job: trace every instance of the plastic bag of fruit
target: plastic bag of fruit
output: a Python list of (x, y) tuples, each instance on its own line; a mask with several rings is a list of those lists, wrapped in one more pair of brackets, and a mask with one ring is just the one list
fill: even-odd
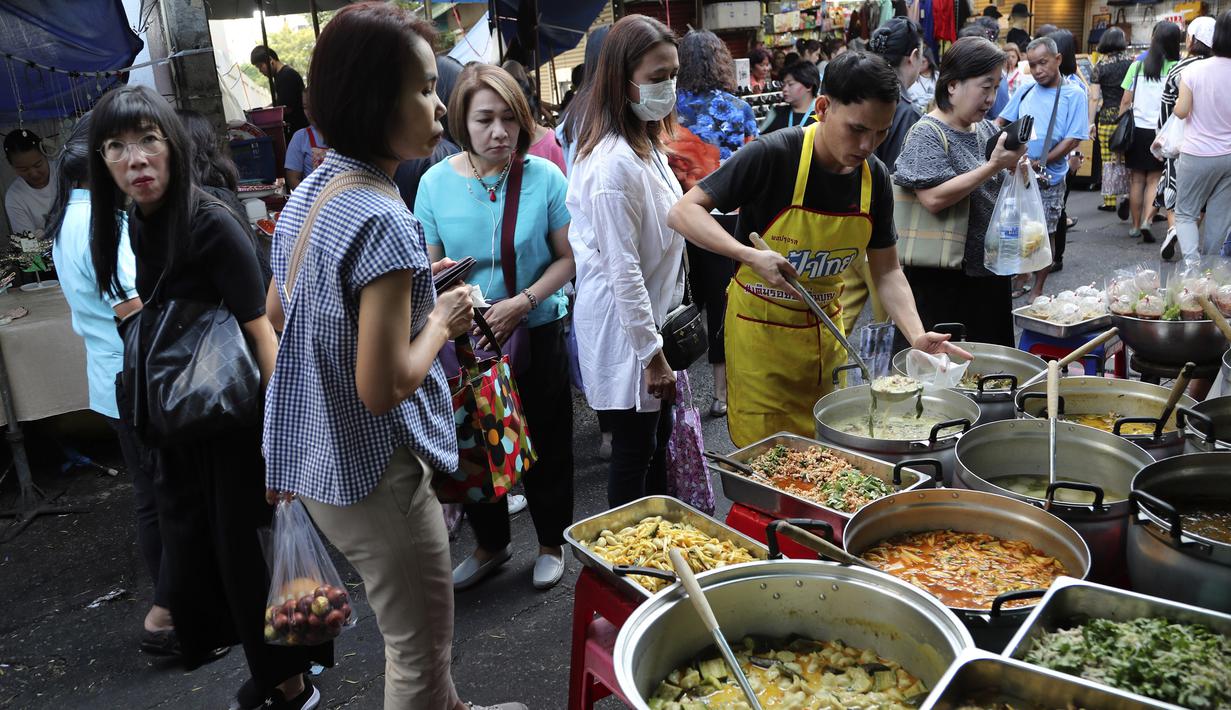
[(267, 643), (279, 645), (317, 645), (334, 639), (347, 627), (355, 623), (348, 593), (306, 510), (299, 500), (278, 502), (271, 532), (266, 539), (266, 558), (272, 574), (267, 603), (264, 632)]

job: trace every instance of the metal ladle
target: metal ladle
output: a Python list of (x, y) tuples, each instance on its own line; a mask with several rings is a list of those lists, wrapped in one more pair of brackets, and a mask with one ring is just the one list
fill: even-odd
[(1049, 436), (1048, 461), (1049, 471), (1049, 487), (1056, 482), (1057, 419), (1059, 406), (1059, 378), (1060, 366), (1057, 361), (1049, 361), (1047, 372), (1047, 405)]
[(763, 710), (759, 701), (735, 655), (722, 632), (713, 611), (688, 563), (679, 549), (672, 546), (667, 552), (675, 572), (690, 601), (713, 638), (731, 672), (753, 710)]

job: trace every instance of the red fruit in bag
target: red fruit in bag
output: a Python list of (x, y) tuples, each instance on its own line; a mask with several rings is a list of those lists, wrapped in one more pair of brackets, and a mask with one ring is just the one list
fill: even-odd
[(292, 618), (292, 629), (298, 633), (303, 633), (307, 627), (307, 615), (296, 612)]
[(273, 625), (276, 630), (281, 633), (285, 633), (289, 630), (290, 622), (290, 618), (287, 614), (279, 612), (274, 618)]
[(307, 627), (310, 632), (316, 631), (322, 628), (324, 624), (323, 620), (318, 615), (309, 615), (306, 620)]
[(331, 587), (327, 595), (326, 595), (330, 603), (335, 609), (339, 608), (348, 601), (348, 596), (345, 590)]
[(305, 596), (298, 600), (296, 607), (296, 611), (306, 616), (312, 613), (311, 609), (313, 597)]
[(344, 619), (349, 620), (351, 613), (351, 608), (349, 604), (343, 603), (339, 610), (343, 613)]
[(315, 598), (312, 603), (311, 610), (313, 614), (322, 617), (326, 615), (330, 610), (332, 608), (328, 598), (322, 595)]
[(313, 594), (313, 598), (319, 597), (323, 597), (327, 596), (329, 591), (330, 587), (329, 585), (322, 585), (317, 587)]
[(342, 611), (336, 609), (329, 612), (325, 619), (325, 625), (335, 636), (340, 632), (341, 628), (345, 622), (346, 618)]

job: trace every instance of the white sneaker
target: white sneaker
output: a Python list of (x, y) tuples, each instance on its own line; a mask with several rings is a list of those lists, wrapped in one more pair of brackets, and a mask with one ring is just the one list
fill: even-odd
[(511, 493), (506, 496), (508, 508), (508, 515), (513, 516), (525, 510), (527, 506), (527, 501), (525, 495), (513, 494)]
[(1175, 260), (1178, 243), (1178, 236), (1175, 228), (1173, 227), (1168, 229), (1162, 245), (1160, 249), (1160, 258), (1164, 261), (1170, 262)]
[(464, 704), (471, 710), (529, 710), (525, 704), (518, 702), (501, 703), (496, 705), (484, 706), (476, 705), (468, 702)]
[(533, 583), (536, 589), (545, 590), (555, 586), (562, 579), (565, 569), (565, 564), (562, 556), (558, 557), (551, 554), (540, 554), (536, 561), (533, 572)]
[(510, 559), (512, 555), (511, 544), (507, 546), (485, 562), (481, 562), (472, 554), (452, 571), (455, 590), (459, 591), (472, 587)]

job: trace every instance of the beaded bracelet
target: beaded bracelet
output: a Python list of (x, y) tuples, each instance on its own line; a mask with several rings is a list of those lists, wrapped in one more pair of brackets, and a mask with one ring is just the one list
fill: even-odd
[(539, 304), (539, 298), (533, 294), (529, 289), (524, 289), (520, 292), (526, 296), (529, 301), (531, 305), (531, 310), (536, 310)]

